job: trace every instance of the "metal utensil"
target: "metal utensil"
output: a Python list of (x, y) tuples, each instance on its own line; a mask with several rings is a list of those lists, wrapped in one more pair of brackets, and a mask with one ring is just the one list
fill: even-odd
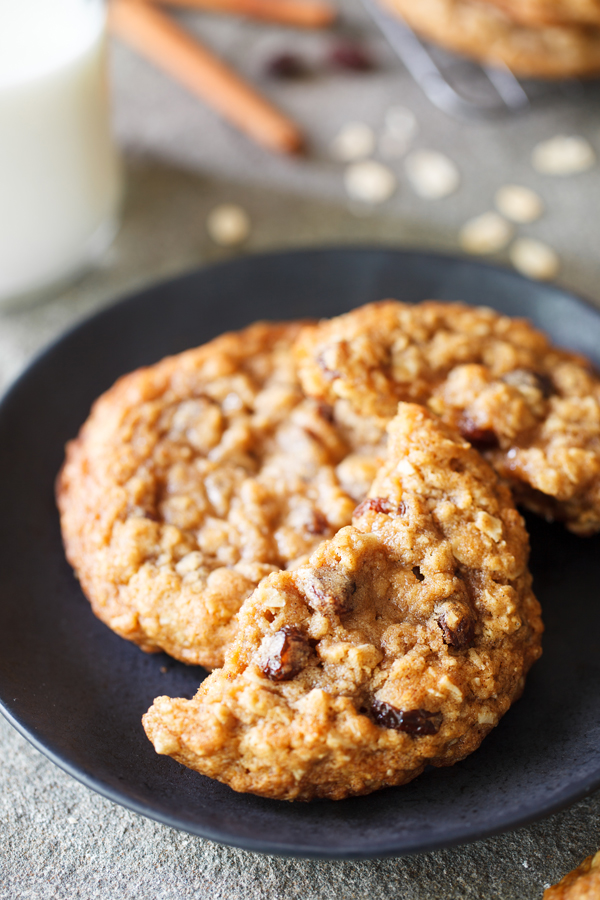
[(493, 118), (503, 115), (522, 111), (530, 106), (532, 100), (556, 90), (551, 86), (528, 81), (526, 88), (505, 65), (478, 65), (463, 58), (426, 44), (401, 20), (383, 8), (377, 0), (363, 0), (363, 4), (411, 75), (434, 105), (450, 115), (459, 118)]

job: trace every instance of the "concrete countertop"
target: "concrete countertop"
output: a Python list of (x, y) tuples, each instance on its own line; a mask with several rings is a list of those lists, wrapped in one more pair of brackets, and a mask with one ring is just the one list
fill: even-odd
[[(353, 0), (343, 0), (344, 30), (365, 42), (379, 66), (372, 74), (331, 73), (323, 64), (330, 37), (210, 16), (186, 15), (180, 18), (301, 122), (310, 138), (312, 152), (306, 160), (277, 159), (245, 140), (176, 85), (120, 45), (112, 49), (116, 131), (124, 151), (128, 186), (121, 232), (100, 266), (59, 296), (39, 306), (0, 315), (0, 389), (4, 389), (42, 347), (76, 321), (145, 284), (234, 254), (210, 242), (205, 227), (206, 214), (217, 202), (236, 202), (248, 209), (253, 231), (242, 252), (349, 242), (458, 250), (458, 230), (467, 218), (492, 208), (494, 190), (507, 182), (529, 185), (543, 197), (547, 212), (539, 222), (518, 228), (520, 234), (544, 240), (558, 252), (561, 262), (560, 283), (600, 303), (598, 272), (600, 168), (565, 179), (539, 175), (530, 164), (534, 144), (559, 133), (585, 135), (600, 155), (599, 85), (557, 92), (525, 114), (493, 122), (458, 123), (432, 107)], [(276, 859), (223, 847), (145, 820), (97, 796), (58, 770), (0, 719), (2, 758), (0, 765), (0, 898), (148, 898), (164, 900), (255, 898), (318, 900), (405, 898), (540, 898), (544, 889), (600, 846), (600, 796), (596, 795), (551, 818), (518, 831), (462, 847), (405, 858), (352, 863)], [(443, 200), (427, 201), (416, 196), (404, 175), (402, 159), (389, 162), (400, 180), (396, 195), (364, 216), (348, 204), (343, 185), (343, 166), (331, 160), (327, 147), (342, 124), (358, 118), (380, 132), (387, 107), (398, 104), (411, 108), (420, 126), (413, 146), (444, 151), (462, 172), (460, 190)], [(307, 82), (274, 82), (264, 78), (264, 64), (274, 53), (291, 49), (304, 54), (320, 73)], [(507, 264), (506, 252), (489, 260)]]

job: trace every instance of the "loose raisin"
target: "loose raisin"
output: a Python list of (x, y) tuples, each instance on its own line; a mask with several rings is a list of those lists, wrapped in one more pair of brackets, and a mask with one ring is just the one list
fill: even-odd
[(276, 682), (289, 680), (296, 676), (307, 664), (312, 651), (307, 637), (301, 630), (292, 626), (285, 626), (270, 637), (264, 648), (264, 660), (261, 666), (262, 672), (271, 680)]
[(268, 62), (266, 69), (268, 75), (275, 78), (283, 80), (291, 80), (305, 78), (309, 73), (306, 64), (297, 56), (291, 53), (286, 52), (277, 55)]
[(365, 72), (373, 70), (374, 65), (372, 60), (361, 46), (355, 43), (345, 42), (334, 45), (330, 51), (330, 58), (332, 63), (340, 68), (355, 71)]
[(373, 700), (371, 706), (371, 711), (375, 722), (383, 727), (416, 735), (432, 735), (437, 733), (441, 727), (442, 719), (441, 713), (433, 713), (423, 709), (400, 710), (385, 701)]

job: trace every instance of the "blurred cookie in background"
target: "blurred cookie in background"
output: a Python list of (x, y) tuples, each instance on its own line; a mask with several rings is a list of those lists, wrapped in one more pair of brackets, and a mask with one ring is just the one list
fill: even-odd
[(486, 2), (479, 0), (422, 0), (417, 4), (409, 0), (384, 0), (385, 5), (404, 19), (406, 23), (424, 38), (483, 63), (505, 65), (517, 76), (554, 79), (591, 76), (600, 72), (600, 20), (597, 28), (579, 24), (562, 24), (526, 25), (513, 12), (513, 0), (507, 0), (504, 10), (499, 8), (500, 2), (504, 6), (505, 0)]

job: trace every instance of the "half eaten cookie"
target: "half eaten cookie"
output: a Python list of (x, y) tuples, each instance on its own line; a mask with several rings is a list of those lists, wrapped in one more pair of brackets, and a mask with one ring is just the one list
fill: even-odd
[(145, 730), (157, 750), (202, 773), (229, 784), (233, 789), (281, 799), (341, 798), (411, 781), (428, 765), (449, 766), (473, 752), (523, 690), (526, 672), (541, 653), (542, 624), (528, 569), (528, 536), (507, 488), (499, 483), (492, 469), (460, 435), (419, 406), (402, 403), (389, 428), (388, 458), (373, 482), (368, 498), (355, 509), (353, 523), (319, 546), (304, 566), (268, 576), (241, 607), (238, 635), (227, 654), (225, 666), (207, 677), (192, 700), (159, 697), (143, 719)]

